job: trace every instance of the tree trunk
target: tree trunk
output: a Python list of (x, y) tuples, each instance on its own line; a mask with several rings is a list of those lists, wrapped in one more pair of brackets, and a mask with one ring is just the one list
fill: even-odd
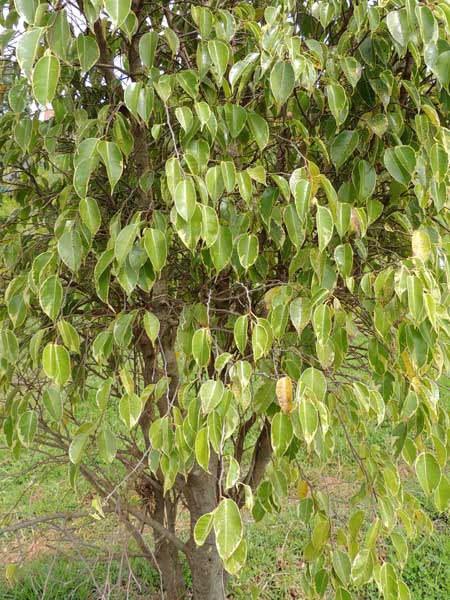
[(203, 546), (197, 547), (193, 538), (193, 532), (196, 522), (201, 516), (214, 510), (217, 505), (217, 487), (216, 478), (212, 475), (217, 469), (217, 456), (212, 452), (209, 467), (210, 474), (198, 468), (193, 470), (189, 475), (187, 484), (183, 491), (186, 499), (190, 514), (191, 538), (189, 542), (190, 549), (188, 558), (192, 577), (193, 600), (224, 600), (227, 580), (227, 575), (224, 570), (216, 548), (213, 531), (209, 536)]
[(224, 600), (226, 596), (225, 593), (227, 576), (224, 570), (215, 545), (213, 534), (212, 533), (204, 545), (205, 546), (194, 548), (190, 557), (190, 566), (192, 578), (193, 596), (193, 600)]

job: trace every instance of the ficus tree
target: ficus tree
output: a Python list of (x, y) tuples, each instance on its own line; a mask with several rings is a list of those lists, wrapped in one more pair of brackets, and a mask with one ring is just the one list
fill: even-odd
[[(406, 1), (218, 1), (88, 0), (48, 2), (17, 0), (4, 3), (0, 17), (4, 80), (1, 114), (0, 369), (2, 435), (16, 462), (28, 453), (55, 450), (67, 457), (71, 485), (86, 479), (95, 496), (94, 508), (106, 519), (112, 511), (127, 527), (141, 551), (161, 573), (163, 596), (170, 600), (187, 597), (181, 563), (189, 564), (195, 600), (223, 600), (228, 576), (237, 574), (246, 562), (247, 545), (242, 512), (257, 520), (281, 510), (291, 489), (297, 489), (298, 516), (305, 524), (302, 583), (304, 598), (359, 598), (364, 585), (374, 581), (386, 600), (410, 598), (401, 574), (410, 538), (433, 527), (414, 489), (430, 497), (438, 512), (448, 510), (450, 490), (445, 468), (450, 447), (448, 403), (442, 398), (450, 351), (449, 287), (450, 281), (449, 155), (450, 3)], [(351, 456), (353, 483), (346, 524), (336, 523), (334, 498), (316, 475), (343, 453)], [(189, 515), (190, 527), (181, 532), (176, 522), (180, 509)], [(387, 544), (393, 547), (397, 561), (386, 559)], [(153, 546), (144, 530), (153, 529)]]

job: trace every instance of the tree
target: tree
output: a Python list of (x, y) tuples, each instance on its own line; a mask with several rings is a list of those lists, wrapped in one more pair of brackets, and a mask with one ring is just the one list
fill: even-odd
[[(191, 569), (194, 599), (223, 600), (228, 574), (237, 574), (245, 562), (247, 549), (241, 511), (244, 507), (258, 520), (284, 506), (289, 488), (298, 486), (298, 514), (307, 526), (303, 591), (307, 598), (323, 597), (327, 589), (343, 600), (373, 579), (386, 599), (410, 597), (400, 571), (408, 539), (433, 525), (404, 481), (413, 475), (440, 512), (448, 509), (450, 486), (445, 470), (450, 444), (448, 403), (440, 399), (450, 353), (449, 161), (450, 3), (374, 2), (171, 2), (117, 0), (40, 3), (35, 0), (8, 2), (0, 16), (2, 48), (12, 83), (0, 122), (2, 191), (0, 372), (4, 439), (18, 462), (25, 453), (57, 448), (68, 458), (71, 483), (84, 477), (96, 495), (98, 511), (111, 510), (125, 523), (143, 553), (160, 569), (166, 599), (185, 598), (180, 555), (184, 554)], [(346, 529), (335, 527), (333, 499), (320, 484), (312, 485), (311, 470), (331, 463), (342, 452), (352, 453), (355, 484)], [(189, 512), (190, 530), (186, 539), (175, 527), (181, 505)], [(386, 558), (385, 543), (392, 544), (400, 559), (394, 564)], [(154, 530), (154, 551), (142, 532), (145, 527)], [(376, 431), (383, 430), (392, 442), (379, 446)]]

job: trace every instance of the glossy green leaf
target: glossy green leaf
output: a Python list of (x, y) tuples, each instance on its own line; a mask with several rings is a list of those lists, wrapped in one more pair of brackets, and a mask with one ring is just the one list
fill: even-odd
[(384, 163), (386, 168), (392, 177), (404, 186), (408, 185), (414, 172), (416, 163), (416, 157), (412, 147), (403, 145), (387, 149), (384, 154)]
[(256, 236), (252, 234), (243, 234), (239, 239), (237, 243), (237, 250), (240, 262), (242, 266), (246, 269), (250, 268), (255, 262), (257, 260), (259, 248), (258, 240)]
[(441, 470), (435, 457), (431, 454), (427, 452), (422, 452), (417, 458), (415, 462), (415, 468), (417, 477), (422, 488), (425, 494), (428, 496), (436, 489), (439, 484), (441, 477)]
[(96, 64), (100, 57), (100, 51), (96, 39), (89, 35), (78, 35), (76, 43), (78, 56), (82, 72), (86, 73)]
[(128, 429), (130, 430), (135, 427), (138, 422), (140, 416), (142, 411), (142, 403), (140, 398), (134, 393), (127, 393), (122, 396), (119, 405), (119, 414), (121, 419)]
[(210, 359), (211, 341), (211, 336), (209, 330), (205, 328), (197, 330), (194, 334), (192, 341), (192, 354), (197, 364), (200, 368), (205, 367), (209, 364)]
[(159, 229), (148, 228), (145, 232), (143, 239), (144, 248), (154, 268), (155, 272), (161, 271), (165, 264), (167, 259), (168, 247), (166, 237)]
[(123, 170), (123, 161), (122, 154), (118, 145), (114, 142), (98, 141), (97, 150), (106, 168), (108, 178), (111, 188), (111, 192), (114, 192), (115, 187), (121, 177)]
[(196, 206), (196, 194), (195, 187), (191, 178), (185, 178), (176, 185), (174, 192), (174, 203), (178, 213), (185, 221), (189, 221), (193, 216)]
[(42, 284), (39, 290), (39, 301), (43, 311), (49, 316), (51, 320), (55, 321), (59, 314), (62, 305), (63, 297), (63, 289), (59, 277), (54, 275), (47, 278)]
[(234, 501), (225, 497), (219, 504), (214, 513), (214, 530), (216, 538), (217, 549), (220, 556), (223, 560), (229, 559), (237, 549), (241, 541), (243, 534), (243, 527), (240, 512)]
[(295, 76), (293, 67), (289, 62), (283, 61), (279, 61), (273, 67), (270, 76), (270, 84), (271, 90), (276, 102), (279, 106), (283, 105), (291, 95), (293, 91), (295, 83)]
[(41, 58), (40, 58), (33, 69), (32, 80), (32, 88), (34, 97), (38, 103), (45, 106), (52, 102), (56, 92), (60, 74), (60, 66), (58, 58), (55, 56), (50, 54), (46, 54)]
[(208, 51), (218, 76), (219, 80), (221, 80), (227, 68), (230, 58), (230, 49), (228, 45), (224, 42), (217, 39), (208, 41)]
[(331, 160), (336, 166), (337, 169), (344, 164), (354, 152), (359, 142), (359, 136), (357, 131), (344, 130), (334, 140), (331, 145), (330, 152)]
[(69, 379), (71, 372), (71, 366), (69, 354), (66, 348), (60, 345), (52, 343), (48, 343), (44, 349), (42, 357), (42, 362), (44, 373), (58, 385), (63, 386)]
[(81, 265), (82, 257), (82, 244), (80, 235), (77, 230), (72, 229), (64, 232), (58, 240), (58, 253), (61, 259), (64, 263), (71, 271), (76, 272), (78, 271)]
[(38, 424), (38, 421), (36, 412), (32, 410), (28, 410), (21, 415), (18, 421), (17, 426), (17, 431), (20, 441), (25, 447), (29, 447), (32, 443), (36, 433)]
[(153, 65), (159, 37), (156, 31), (148, 31), (142, 35), (139, 41), (139, 55), (142, 62), (147, 69), (151, 69)]
[(214, 517), (214, 513), (207, 513), (203, 515), (196, 521), (193, 534), (195, 542), (198, 546), (202, 546), (205, 542), (211, 532), (213, 527)]
[(277, 412), (273, 418), (271, 426), (271, 443), (276, 456), (283, 456), (286, 452), (293, 438), (293, 429), (290, 417), (282, 412)]
[(331, 212), (327, 207), (318, 206), (316, 219), (317, 225), (318, 238), (319, 250), (321, 252), (326, 248), (330, 241), (333, 233), (333, 225), (334, 227), (333, 218)]
[(114, 29), (120, 27), (127, 17), (130, 11), (131, 5), (131, 0), (104, 0), (104, 7), (106, 12), (110, 18), (112, 22)]
[(39, 46), (41, 38), (43, 34), (43, 28), (39, 27), (30, 29), (21, 34), (16, 43), (16, 57), (20, 67), (26, 76), (30, 78), (32, 74), (32, 70)]

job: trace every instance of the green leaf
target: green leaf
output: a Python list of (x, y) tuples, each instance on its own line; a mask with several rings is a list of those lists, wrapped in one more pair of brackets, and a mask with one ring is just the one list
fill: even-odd
[(28, 410), (21, 415), (18, 421), (17, 426), (17, 433), (21, 443), (26, 447), (29, 447), (32, 443), (36, 433), (38, 423), (37, 416), (36, 412), (32, 410)]
[(234, 189), (236, 181), (236, 171), (235, 166), (233, 161), (221, 161), (220, 165), (222, 174), (222, 178), (224, 183), (225, 188), (228, 193), (232, 193)]
[(416, 323), (420, 323), (423, 319), (425, 315), (424, 310), (424, 289), (421, 281), (416, 275), (411, 275), (407, 277), (408, 304), (411, 315), (413, 319)]
[(114, 323), (113, 332), (114, 341), (119, 347), (124, 348), (128, 347), (131, 342), (132, 338), (132, 325), (135, 317), (135, 313), (132, 312), (119, 315)]
[(64, 344), (71, 352), (78, 353), (80, 349), (80, 339), (78, 333), (74, 327), (67, 320), (62, 320), (57, 323), (58, 331), (61, 336), (62, 340)]
[(257, 324), (253, 327), (252, 336), (252, 341), (253, 357), (256, 362), (261, 358), (267, 355), (271, 347), (271, 338), (267, 328), (264, 324), (261, 323), (262, 319), (259, 319)]
[(241, 541), (243, 534), (243, 527), (240, 512), (234, 501), (227, 498), (223, 498), (214, 512), (214, 528), (218, 553), (222, 560), (226, 560), (231, 557), (238, 547)]
[(52, 321), (56, 320), (59, 314), (62, 305), (63, 295), (63, 289), (59, 277), (55, 275), (48, 277), (42, 284), (39, 290), (39, 301), (42, 309), (47, 316), (49, 316)]
[(200, 207), (202, 215), (202, 237), (205, 242), (207, 248), (212, 246), (218, 238), (220, 226), (216, 211), (212, 207), (201, 204)]
[(212, 530), (214, 518), (214, 513), (210, 512), (203, 515), (197, 520), (194, 529), (194, 539), (197, 546), (203, 546)]
[(89, 35), (79, 35), (76, 40), (77, 52), (80, 64), (81, 70), (84, 73), (88, 72), (97, 62), (100, 57), (100, 51), (96, 39)]
[(231, 136), (234, 138), (238, 137), (245, 125), (247, 118), (247, 111), (243, 107), (236, 104), (228, 103), (224, 105), (224, 112), (226, 125)]
[(0, 332), (0, 358), (4, 359), (11, 364), (14, 364), (17, 360), (19, 348), (18, 343), (16, 336), (12, 330), (6, 329), (2, 329)]
[(312, 187), (310, 182), (306, 180), (302, 179), (295, 186), (295, 190), (294, 194), (295, 200), (295, 205), (298, 216), (303, 221), (306, 217), (309, 212), (312, 196)]
[(417, 477), (422, 488), (425, 494), (428, 496), (436, 489), (440, 482), (441, 478), (441, 470), (439, 464), (433, 455), (427, 452), (422, 452), (417, 458), (415, 462), (415, 468)]
[(298, 334), (300, 335), (302, 331), (309, 321), (311, 317), (311, 301), (307, 298), (297, 298), (291, 302), (289, 309), (290, 318)]
[(229, 262), (231, 258), (233, 249), (231, 232), (228, 227), (220, 226), (217, 238), (210, 248), (211, 257), (214, 265), (217, 271), (221, 271)]
[(143, 238), (144, 247), (156, 273), (157, 272), (161, 271), (165, 264), (166, 263), (168, 250), (167, 241), (166, 237), (163, 232), (158, 229), (149, 228), (146, 231)]
[(267, 145), (269, 141), (269, 128), (266, 120), (258, 114), (252, 111), (248, 111), (247, 116), (247, 121), (253, 138), (256, 142), (261, 152), (262, 152)]
[(327, 207), (319, 206), (318, 205), (317, 210), (316, 220), (317, 224), (318, 240), (319, 250), (321, 252), (326, 248), (330, 241), (332, 237), (333, 231), (333, 218), (330, 210)]
[(71, 443), (69, 447), (69, 455), (70, 461), (74, 464), (79, 464), (82, 459), (89, 440), (88, 434), (84, 433), (80, 433), (75, 436)]
[(336, 574), (340, 580), (344, 585), (348, 585), (350, 581), (351, 563), (348, 554), (340, 550), (335, 550), (332, 555), (332, 560), (333, 568)]
[(327, 389), (327, 384), (325, 376), (323, 372), (313, 367), (309, 367), (302, 372), (299, 382), (303, 383), (315, 396), (319, 401), (324, 401)]
[(257, 237), (252, 234), (244, 234), (239, 237), (237, 245), (237, 250), (240, 262), (242, 266), (246, 269), (250, 268), (256, 261), (258, 257), (259, 246)]
[(330, 153), (331, 159), (337, 169), (344, 164), (354, 151), (358, 145), (359, 139), (358, 131), (345, 130), (338, 135), (331, 144)]
[(430, 163), (433, 175), (436, 179), (439, 182), (443, 181), (447, 174), (449, 165), (449, 159), (447, 151), (439, 144), (435, 143), (431, 148), (430, 155)]
[(175, 110), (175, 115), (178, 121), (186, 134), (190, 130), (192, 126), (194, 121), (192, 112), (189, 107), (184, 106), (182, 107), (177, 107)]
[(77, 273), (81, 265), (82, 255), (82, 245), (81, 238), (77, 230), (72, 229), (64, 232), (58, 240), (58, 253), (61, 259), (70, 270)]
[(416, 162), (416, 156), (414, 150), (411, 146), (402, 145), (387, 149), (384, 154), (384, 164), (389, 173), (393, 178), (406, 187), (409, 183), (415, 170)]
[(240, 473), (240, 468), (239, 464), (236, 459), (231, 456), (229, 458), (229, 462), (227, 474), (225, 482), (225, 491), (235, 486), (239, 479)]
[(227, 68), (230, 58), (231, 53), (228, 44), (218, 39), (208, 41), (208, 51), (218, 76), (220, 82)]
[[(108, 178), (111, 188), (111, 193), (113, 193), (116, 185), (122, 176), (123, 168), (123, 161), (122, 154), (118, 145), (114, 142), (99, 141), (97, 145), (97, 150), (106, 168)], [(116, 0), (120, 2), (122, 0)]]
[(39, 59), (34, 68), (32, 76), (32, 86), (33, 94), (37, 102), (45, 106), (49, 104), (53, 99), (55, 95), (60, 75), (60, 66), (58, 58), (49, 53)]
[(326, 88), (329, 106), (338, 126), (344, 123), (347, 117), (349, 109), (349, 103), (344, 89), (339, 83), (330, 83)]
[(29, 24), (33, 24), (34, 22), (39, 2), (36, 0), (14, 0), (14, 4), (18, 14)]
[(48, 412), (50, 416), (56, 423), (60, 422), (63, 416), (63, 399), (60, 391), (58, 388), (51, 386), (44, 391), (43, 396), (43, 403)]
[(325, 343), (327, 342), (331, 332), (332, 323), (331, 320), (331, 311), (328, 305), (324, 304), (320, 304), (315, 310), (313, 316), (313, 325), (315, 333), (320, 343)]
[(113, 432), (107, 429), (101, 431), (98, 435), (97, 439), (97, 443), (100, 455), (102, 459), (110, 465), (113, 461), (117, 452), (117, 439)]
[(207, 328), (203, 328), (197, 330), (194, 334), (192, 340), (192, 354), (197, 364), (200, 368), (204, 368), (208, 365), (210, 360), (211, 340), (211, 334)]
[(147, 335), (151, 342), (154, 343), (157, 338), (159, 334), (160, 328), (160, 322), (157, 316), (151, 312), (147, 311), (144, 313), (143, 322), (144, 328)]
[(247, 315), (242, 315), (236, 319), (234, 326), (234, 339), (236, 346), (241, 354), (241, 355), (245, 355), (248, 339), (248, 319)]
[(450, 50), (447, 50), (441, 53), (440, 53), (433, 67), (433, 70), (437, 77), (441, 85), (448, 86), (450, 82)]
[(139, 223), (134, 223), (124, 227), (119, 233), (116, 239), (114, 247), (114, 252), (117, 262), (121, 265), (125, 262), (132, 249), (134, 242), (139, 231)]
[(293, 438), (293, 427), (289, 416), (281, 412), (277, 412), (272, 419), (271, 430), (271, 442), (275, 455), (279, 457), (283, 456), (286, 452)]
[(137, 424), (142, 411), (142, 403), (140, 398), (134, 393), (127, 393), (122, 396), (119, 405), (119, 414), (121, 419), (130, 431)]
[(111, 388), (113, 381), (109, 378), (103, 381), (101, 385), (98, 389), (96, 393), (96, 403), (99, 409), (103, 411), (106, 409), (110, 393)]
[(295, 76), (293, 68), (289, 62), (283, 61), (279, 61), (273, 67), (270, 76), (270, 84), (271, 90), (277, 104), (280, 106), (284, 104), (292, 94), (295, 84)]
[(37, 27), (24, 32), (17, 40), (16, 47), (16, 59), (27, 78), (30, 78), (32, 74), (32, 70), (39, 46), (41, 38), (43, 34), (43, 28)]
[(159, 37), (156, 31), (150, 31), (145, 33), (141, 37), (139, 41), (139, 55), (142, 62), (147, 69), (151, 69), (153, 67), (155, 55)]
[(54, 381), (57, 385), (62, 386), (66, 383), (70, 376), (71, 372), (70, 356), (67, 350), (63, 346), (52, 343), (48, 343), (45, 347), (43, 352), (42, 361), (44, 371), (47, 376)]
[(376, 185), (376, 171), (366, 160), (360, 160), (355, 165), (352, 172), (352, 180), (358, 199), (362, 201), (372, 196)]
[(122, 25), (127, 17), (130, 11), (131, 7), (131, 0), (104, 0), (104, 7), (106, 12), (111, 19), (114, 29), (116, 29)]
[(222, 381), (208, 380), (202, 384), (200, 388), (199, 394), (201, 402), (203, 414), (206, 415), (210, 413), (214, 408), (216, 408), (222, 399), (225, 390)]
[(319, 424), (318, 412), (314, 404), (306, 393), (301, 398), (299, 404), (299, 418), (305, 440), (308, 445), (313, 441)]
[(204, 470), (208, 472), (209, 467), (210, 451), (208, 431), (208, 427), (204, 427), (197, 432), (194, 445), (195, 455), (196, 459), (198, 463), (202, 468)]
[(179, 215), (186, 221), (190, 221), (196, 208), (196, 193), (194, 184), (192, 178), (185, 178), (176, 185), (174, 192), (174, 201), (175, 207)]
[(334, 253), (334, 258), (340, 274), (343, 278), (350, 277), (352, 273), (353, 267), (353, 252), (352, 248), (350, 244), (346, 243), (347, 244), (342, 244), (336, 247)]
[(99, 229), (101, 225), (101, 216), (99, 208), (97, 203), (95, 199), (89, 197), (85, 197), (80, 200), (79, 209), (80, 216), (82, 221), (86, 226), (89, 230), (92, 236), (95, 236)]
[(360, 63), (353, 57), (343, 57), (340, 62), (344, 73), (347, 79), (354, 89), (362, 75), (362, 67)]
[(238, 547), (235, 551), (229, 558), (224, 561), (224, 567), (226, 571), (232, 575), (237, 575), (246, 563), (247, 555), (247, 544), (245, 539), (242, 539)]
[(400, 46), (405, 47), (407, 46), (411, 33), (409, 26), (408, 18), (406, 9), (401, 9), (401, 10), (389, 12), (386, 18), (386, 22), (390, 33), (393, 38)]

